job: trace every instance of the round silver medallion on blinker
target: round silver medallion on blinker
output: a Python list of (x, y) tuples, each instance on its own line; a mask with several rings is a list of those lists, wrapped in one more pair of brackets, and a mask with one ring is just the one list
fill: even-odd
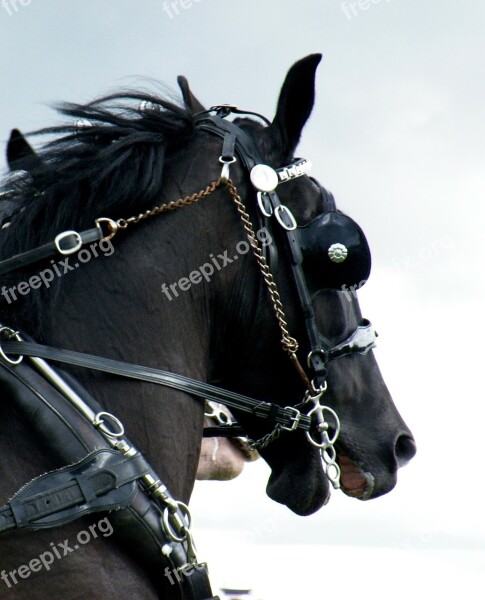
[(347, 257), (348, 253), (347, 247), (340, 243), (335, 243), (330, 246), (328, 250), (328, 255), (331, 261), (336, 263), (340, 263), (344, 261)]
[(278, 176), (275, 170), (268, 165), (258, 164), (251, 169), (250, 176), (251, 181), (255, 188), (263, 192), (271, 192), (277, 187), (279, 180)]

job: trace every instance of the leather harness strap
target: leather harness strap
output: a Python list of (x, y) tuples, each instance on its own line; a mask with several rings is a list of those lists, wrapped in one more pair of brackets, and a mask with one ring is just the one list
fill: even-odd
[[(13, 365), (2, 359), (0, 363), (0, 390), (12, 401), (18, 415), (37, 431), (43, 446), (61, 462), (69, 461), (71, 465), (37, 478), (21, 488), (8, 504), (0, 508), (0, 532), (21, 528), (38, 529), (64, 525), (85, 514), (109, 510), (115, 533), (124, 543), (129, 551), (136, 547), (135, 558), (147, 571), (158, 589), (164, 588), (167, 569), (175, 575), (174, 593), (178, 591), (180, 600), (218, 600), (212, 593), (205, 563), (197, 563), (191, 548), (193, 544), (191, 536), (179, 537), (172, 523), (181, 523), (183, 531), (187, 512), (180, 510), (181, 503), (174, 501), (154, 471), (126, 437), (113, 438), (102, 433), (102, 429), (93, 425), (71, 400), (48, 380), (43, 372), (33, 367), (30, 360)], [(82, 399), (94, 414), (107, 414), (90, 394), (69, 375), (55, 372), (65, 385), (64, 389), (70, 389)], [(144, 480), (152, 481), (151, 491)]]
[(33, 249), (4, 260), (0, 262), (0, 275), (23, 268), (55, 256), (67, 256), (77, 251), (87, 244), (99, 241), (107, 236), (99, 226), (80, 233), (70, 230), (64, 232), (56, 236), (55, 240)]
[(308, 416), (302, 415), (292, 407), (282, 407), (272, 403), (259, 401), (249, 397), (180, 375), (157, 369), (114, 360), (68, 350), (49, 347), (31, 342), (5, 341), (0, 346), (7, 355), (21, 355), (38, 357), (75, 366), (92, 369), (125, 377), (166, 386), (206, 399), (222, 403), (229, 407), (279, 424), (284, 428), (294, 430), (298, 428), (306, 431), (310, 430), (311, 420)]
[(150, 471), (145, 459), (139, 454), (129, 457), (124, 457), (114, 450), (101, 449), (91, 453), (80, 462), (43, 475), (34, 479), (21, 489), (6, 506), (0, 509), (0, 532), (15, 528), (24, 528), (37, 529), (63, 525), (84, 514), (109, 510), (119, 510), (128, 506), (136, 494), (136, 487), (134, 482)]

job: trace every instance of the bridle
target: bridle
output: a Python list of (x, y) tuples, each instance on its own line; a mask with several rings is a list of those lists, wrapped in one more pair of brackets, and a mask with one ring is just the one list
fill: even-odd
[[(68, 256), (80, 250), (84, 245), (96, 241), (112, 239), (117, 233), (150, 218), (191, 205), (208, 197), (221, 187), (227, 189), (235, 205), (268, 292), (281, 335), (281, 344), (306, 388), (300, 404), (285, 407), (252, 398), (174, 373), (72, 351), (44, 346), (29, 340), (6, 326), (0, 326), (0, 333), (3, 338), (0, 348), (1, 361), (12, 371), (21, 363), (24, 357), (29, 357), (32, 364), (57, 390), (61, 392), (106, 440), (110, 447), (128, 459), (139, 454), (131, 443), (124, 440), (124, 428), (116, 416), (101, 410), (96, 413), (85, 405), (84, 401), (45, 361), (51, 361), (95, 370), (170, 387), (204, 399), (220, 403), (232, 409), (272, 423), (273, 429), (258, 440), (250, 440), (250, 448), (262, 450), (283, 432), (304, 431), (309, 443), (319, 449), (326, 476), (336, 489), (340, 486), (340, 471), (337, 461), (335, 445), (340, 429), (339, 419), (335, 411), (321, 402), (327, 388), (326, 374), (328, 362), (337, 358), (357, 353), (364, 354), (374, 347), (376, 335), (369, 321), (365, 321), (344, 341), (335, 346), (319, 332), (303, 267), (303, 257), (295, 218), (288, 207), (281, 203), (276, 191), (277, 185), (308, 174), (308, 161), (300, 160), (276, 170), (264, 164), (252, 139), (243, 129), (226, 118), (232, 114), (249, 114), (267, 120), (256, 113), (247, 113), (229, 105), (220, 105), (195, 116), (195, 127), (223, 139), (223, 146), (220, 161), (222, 168), (220, 177), (198, 193), (159, 206), (128, 218), (115, 220), (104, 217), (97, 218), (94, 228), (81, 232), (70, 230), (59, 233), (52, 242), (0, 262), (0, 274), (23, 268), (58, 255)], [(299, 342), (291, 336), (285, 312), (269, 261), (256, 235), (252, 220), (230, 176), (231, 166), (239, 159), (257, 192), (258, 218), (272, 229), (276, 227), (285, 239), (286, 254), (304, 322), (309, 351), (306, 366), (302, 365), (297, 355)], [(188, 521), (189, 513), (186, 506), (172, 498), (164, 485), (148, 470), (141, 475), (137, 472), (146, 492), (164, 506), (163, 513), (165, 534), (175, 543), (184, 543), (188, 562), (195, 564), (195, 554)], [(239, 425), (231, 424), (211, 429), (211, 435), (239, 435), (243, 433)], [(342, 244), (334, 244), (336, 251), (342, 253)]]

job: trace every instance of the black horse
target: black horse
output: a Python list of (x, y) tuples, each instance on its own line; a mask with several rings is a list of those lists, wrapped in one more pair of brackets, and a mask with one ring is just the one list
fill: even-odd
[[(24, 331), (43, 343), (164, 369), (284, 406), (299, 404), (306, 389), (280, 345), (280, 333), (257, 264), (250, 251), (234, 255), (246, 236), (232, 198), (223, 184), (207, 197), (192, 205), (147, 220), (118, 233), (83, 262), (32, 288), (20, 285), (49, 265), (3, 277), (1, 323)], [(18, 188), (12, 201), (17, 208), (0, 236), (0, 259), (34, 248), (54, 238), (60, 231), (87, 228), (99, 217), (122, 219), (201, 190), (220, 176), (221, 139), (196, 126), (196, 116), (205, 110), (180, 77), (184, 106), (147, 94), (119, 94), (83, 106), (65, 105), (60, 109), (78, 124), (45, 130), (55, 137), (34, 157), (18, 136), (10, 148), (9, 158), (12, 168), (27, 168), (31, 184)], [(137, 559), (137, 549), (119, 546), (107, 522), (83, 518), (62, 529), (4, 534), (0, 539), (1, 597), (22, 600), (56, 598), (81, 599), (177, 597), (169, 580), (161, 591)], [(395, 486), (398, 468), (415, 455), (414, 439), (393, 404), (371, 351), (345, 356), (329, 363), (325, 402), (337, 412), (342, 426), (336, 449), (343, 492), (354, 497), (367, 500), (389, 492)], [(130, 437), (159, 473), (174, 497), (189, 502), (199, 457), (204, 411), (203, 402), (187, 393), (89, 371), (71, 370), (101, 405), (121, 418)], [(272, 470), (266, 493), (301, 516), (313, 513), (329, 500), (330, 488), (323, 470), (320, 454), (301, 431), (285, 432), (260, 451)], [(283, 85), (273, 123), (264, 126), (251, 117), (240, 117), (236, 122), (257, 147), (265, 163), (276, 169), (292, 163), (297, 143), (314, 104), (314, 78), (320, 55), (312, 55), (292, 66)], [(0, 405), (0, 497), (5, 502), (24, 482), (64, 464), (40, 446), (31, 426), (23, 422), (7, 397)], [(363, 321), (355, 294), (323, 289), (312, 296), (318, 329), (334, 345), (349, 337)], [(326, 211), (330, 197), (305, 174), (278, 188), (278, 196), (301, 224)], [(304, 324), (284, 254), (272, 265), (291, 333), (301, 341), (297, 354), (303, 364), (307, 353)], [(90, 541), (48, 566), (23, 571), (20, 566), (78, 536), (81, 530), (91, 531)], [(230, 166), (230, 177), (256, 222), (256, 194), (239, 160)], [(234, 411), (250, 437), (258, 438), (269, 432), (268, 425)], [(205, 276), (188, 278), (206, 264)]]

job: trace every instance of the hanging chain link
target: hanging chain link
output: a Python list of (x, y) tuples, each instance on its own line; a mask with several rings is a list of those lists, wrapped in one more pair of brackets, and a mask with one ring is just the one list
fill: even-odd
[(248, 448), (252, 451), (260, 451), (266, 447), (280, 436), (283, 430), (280, 424), (276, 424), (273, 430), (269, 433), (256, 440), (248, 438), (247, 441)]
[(284, 349), (290, 356), (295, 355), (298, 348), (298, 343), (296, 339), (290, 336), (284, 310), (278, 290), (268, 264), (257, 239), (250, 217), (243, 202), (238, 193), (236, 188), (230, 179), (225, 183), (228, 189), (240, 215), (243, 226), (264, 280), (271, 298), (275, 314), (282, 336), (281, 342)]

